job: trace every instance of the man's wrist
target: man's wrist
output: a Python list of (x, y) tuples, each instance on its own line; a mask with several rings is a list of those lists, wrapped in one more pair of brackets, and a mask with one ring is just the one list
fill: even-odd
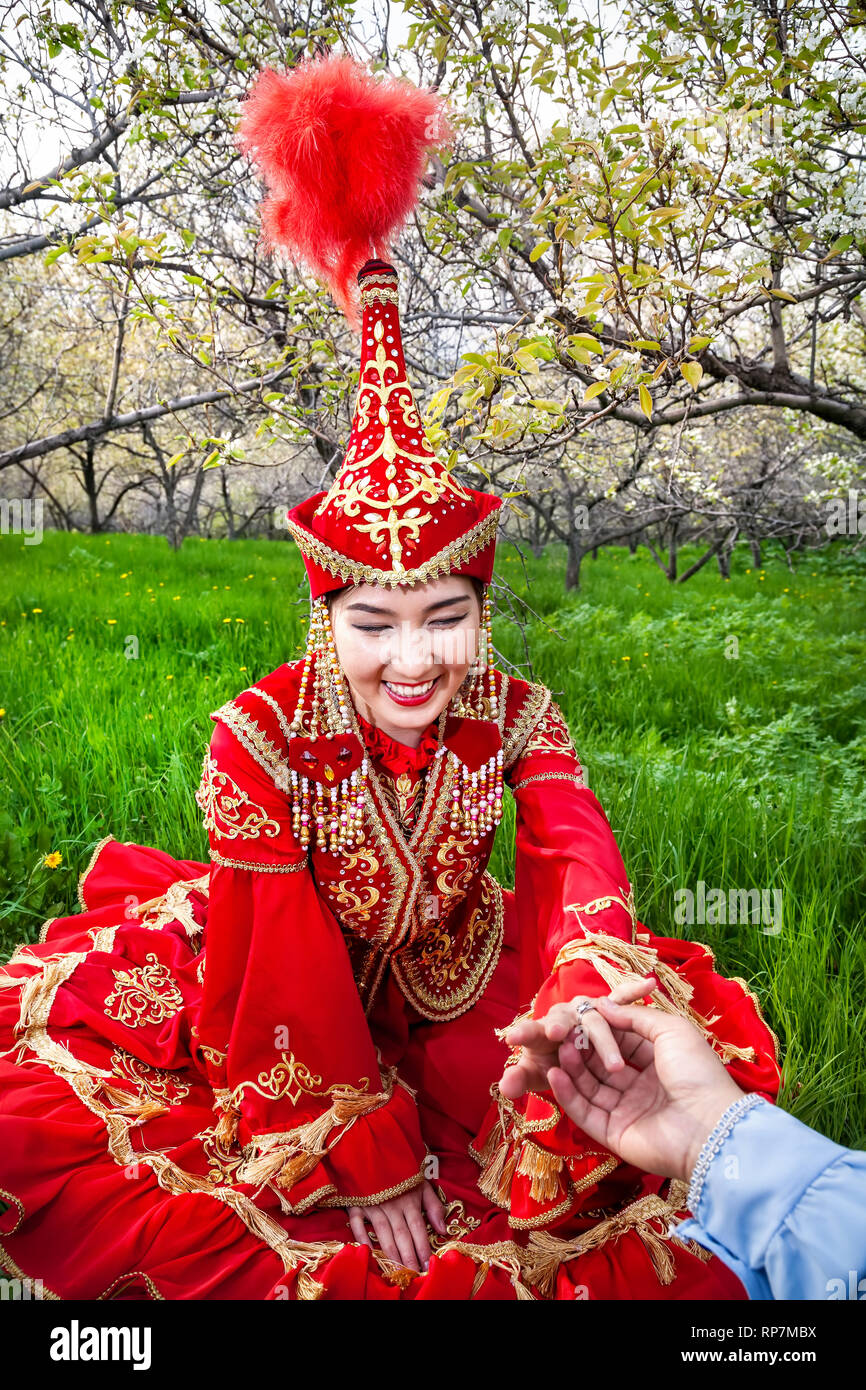
[(761, 1095), (754, 1093), (741, 1093), (723, 1111), (705, 1139), (687, 1175), (689, 1186), (686, 1204), (690, 1211), (696, 1215), (706, 1177), (713, 1161), (722, 1148), (738, 1122), (753, 1108), (767, 1103)]
[(731, 1081), (730, 1084), (713, 1088), (707, 1096), (703, 1098), (699, 1113), (695, 1113), (692, 1133), (688, 1141), (682, 1178), (688, 1182), (704, 1146), (723, 1115), (734, 1102), (745, 1094)]

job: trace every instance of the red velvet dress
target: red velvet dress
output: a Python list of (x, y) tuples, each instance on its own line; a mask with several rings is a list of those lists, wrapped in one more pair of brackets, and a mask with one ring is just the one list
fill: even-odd
[[(509, 1052), (495, 1033), (531, 1008), (537, 1017), (556, 1000), (605, 993), (626, 975), (653, 970), (661, 983), (654, 1002), (698, 1021), (740, 1085), (774, 1098), (779, 1080), (775, 1041), (743, 983), (719, 977), (706, 947), (656, 937), (637, 921), (626, 871), (604, 811), (585, 783), (566, 725), (545, 687), (498, 676), (505, 775), (516, 801), (515, 892), (503, 891), (486, 870), (493, 834), (474, 844), (449, 829), (449, 724), (431, 725), (417, 750), (406, 749), (352, 715), (372, 761), (362, 848), (340, 856), (301, 850), (291, 828), (283, 775), (301, 663), (284, 665), (218, 710), (197, 796), (210, 837), (210, 865), (108, 837), (98, 845), (79, 886), (81, 913), (45, 923), (39, 945), (19, 947), (0, 978), (0, 1264), (62, 1298), (275, 1299), (744, 1298), (743, 1286), (721, 1262), (669, 1234), (683, 1208), (684, 1185), (643, 1174), (593, 1143), (559, 1112), (549, 1091), (508, 1102), (495, 1087)], [(344, 1207), (378, 1202), (421, 1184), (429, 1176), (447, 1205), (448, 1237), (433, 1236), (430, 1270), (420, 1276), (353, 1242)]]

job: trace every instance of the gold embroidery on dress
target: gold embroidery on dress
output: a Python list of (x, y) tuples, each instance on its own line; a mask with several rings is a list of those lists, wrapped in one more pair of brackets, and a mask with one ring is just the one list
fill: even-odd
[(184, 928), (188, 937), (192, 938), (204, 929), (195, 919), (190, 893), (196, 890), (207, 896), (209, 888), (209, 872), (196, 879), (176, 880), (161, 894), (146, 902), (128, 908), (128, 915), (141, 918), (140, 925), (152, 930), (162, 929), (171, 922), (178, 921)]
[(170, 1070), (153, 1066), (123, 1049), (115, 1049), (112, 1053), (111, 1061), (113, 1074), (130, 1081), (136, 1086), (140, 1097), (171, 1106), (178, 1104), (190, 1092), (190, 1086), (175, 1077)]
[(536, 773), (523, 778), (519, 782), (511, 784), (511, 791), (515, 794), (532, 783), (554, 780), (561, 780), (573, 782), (579, 787), (584, 788), (588, 787), (582, 770), (578, 772), (554, 771)]
[(230, 700), (211, 714), (210, 718), (221, 721), (254, 759), (270, 776), (278, 788), (285, 790), (289, 785), (289, 768), (282, 755), (252, 717), (234, 700)]
[(231, 1092), (230, 1105), (236, 1108), (245, 1091), (251, 1090), (269, 1099), (288, 1098), (293, 1105), (297, 1103), (302, 1093), (320, 1094), (327, 1093), (315, 1089), (321, 1086), (322, 1077), (312, 1073), (306, 1065), (296, 1061), (293, 1053), (281, 1052), (279, 1061), (268, 1071), (260, 1072), (255, 1082), (250, 1081), (241, 1083)]
[[(452, 957), (453, 940), (439, 923), (429, 934), (404, 951), (395, 953), (392, 959), (393, 973), (402, 993), (422, 1016), (435, 1021), (446, 1021), (457, 1017), (473, 1005), (483, 992), (497, 963), (502, 946), (504, 914), (501, 886), (484, 870), (480, 897), (460, 944), (458, 954)], [(481, 944), (473, 955), (476, 936)], [(449, 981), (457, 981), (451, 989), (446, 988)], [(441, 988), (435, 991), (430, 985), (440, 984)]]
[(229, 775), (218, 768), (217, 760), (205, 752), (201, 781), (194, 797), (203, 813), (205, 828), (225, 839), (255, 839), (261, 836), (273, 838), (279, 834), (280, 827), (278, 822), (269, 817), (265, 809), (246, 794)]
[(506, 733), (503, 744), (504, 767), (506, 771), (522, 756), (523, 749), (534, 728), (546, 712), (551, 700), (551, 694), (548, 688), (541, 684), (529, 683), (525, 698), (516, 719)]
[(324, 885), (332, 901), (331, 905), (341, 923), (349, 927), (372, 921), (372, 909), (380, 900), (379, 890), (371, 883), (361, 885), (365, 896), (349, 887), (345, 878), (352, 874), (358, 874), (365, 878), (372, 878), (380, 871), (381, 865), (368, 844), (354, 853), (346, 850), (340, 855), (341, 877), (338, 881), (326, 880)]
[(440, 891), (447, 901), (446, 912), (452, 907), (452, 900), (462, 899), (475, 878), (478, 870), (478, 862), (472, 855), (471, 838), (462, 839), (454, 837), (439, 845), (436, 862), (444, 870), (436, 876), (436, 882)]
[(208, 1163), (208, 1178), (216, 1185), (230, 1184), (237, 1181), (237, 1172), (245, 1160), (243, 1154), (238, 1148), (232, 1153), (232, 1146), (226, 1147), (217, 1136), (215, 1128), (212, 1127), (198, 1133), (195, 1137), (199, 1139)]
[(416, 823), (423, 798), (425, 779), (423, 772), (415, 781), (408, 772), (403, 772), (395, 778), (387, 773), (379, 775), (380, 786), (383, 793), (405, 832), (410, 832)]
[(209, 854), (212, 862), (222, 866), (268, 873), (289, 873), (302, 871), (308, 867), (308, 861), (306, 856), (301, 860), (289, 863), (270, 863), (262, 861), (247, 861), (226, 857), (211, 848)]
[(534, 728), (527, 743), (523, 747), (521, 757), (534, 753), (565, 753), (578, 757), (566, 722), (558, 705), (551, 701), (544, 715)]
[(115, 988), (104, 1001), (104, 1012), (106, 1016), (133, 1028), (158, 1023), (178, 1013), (183, 1008), (183, 997), (167, 967), (161, 964), (155, 954), (147, 954), (147, 965), (126, 970), (113, 970)]

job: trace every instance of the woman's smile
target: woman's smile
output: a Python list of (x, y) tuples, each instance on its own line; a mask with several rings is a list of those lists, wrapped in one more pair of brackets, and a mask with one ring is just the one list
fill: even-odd
[(383, 680), (382, 684), (389, 697), (396, 703), (400, 705), (419, 705), (425, 703), (431, 698), (439, 683), (441, 677), (437, 676), (429, 680), (419, 683), (408, 683)]

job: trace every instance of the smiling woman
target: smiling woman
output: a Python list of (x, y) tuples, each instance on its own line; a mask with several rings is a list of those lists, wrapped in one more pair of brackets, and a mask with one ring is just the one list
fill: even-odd
[(417, 747), (425, 728), (438, 717), (463, 683), (478, 652), (484, 588), (479, 578), (452, 575), (415, 588), (403, 587), (387, 590), (368, 584), (352, 586), (327, 597), (338, 657), (358, 710), (368, 722), (406, 746)]
[[(489, 601), (500, 498), (462, 485), (434, 454), (405, 372), (394, 267), (375, 258), (360, 265), (362, 362), (352, 436), (333, 486), (292, 508), (287, 523), (303, 554), (312, 603), (307, 649), (218, 708), (196, 798), (209, 834), (209, 866), (107, 837), (80, 880), (81, 914), (46, 923), (41, 946), (21, 948), (0, 975), (0, 1188), (5, 1266), (64, 1297), (522, 1299), (744, 1298), (743, 1284), (714, 1256), (672, 1237), (686, 1187), (640, 1170), (586, 1137), (558, 1107), (545, 1075), (555, 1059), (537, 1047), (507, 1050), (500, 1035), (515, 1019), (565, 1005), (608, 1068), (625, 1065), (592, 998), (634, 999), (650, 991), (651, 1006), (685, 1015), (707, 1036), (741, 1088), (773, 1096), (780, 1082), (772, 1038), (745, 986), (718, 976), (704, 947), (653, 936), (637, 919), (632, 887), (605, 812), (586, 785), (569, 730), (548, 689), (495, 670)], [(358, 101), (411, 111), (420, 148), (437, 98), (428, 92), (416, 109), (409, 86), (383, 87), (330, 57), (265, 86), (254, 127), (272, 164), (298, 139), (297, 83), (315, 86), (314, 143), (329, 123), (356, 133)], [(505, 891), (487, 871), (507, 784), (516, 800), (515, 891)], [(278, 197), (295, 209), (289, 176), (276, 179)], [(380, 250), (381, 231), (357, 242)]]

